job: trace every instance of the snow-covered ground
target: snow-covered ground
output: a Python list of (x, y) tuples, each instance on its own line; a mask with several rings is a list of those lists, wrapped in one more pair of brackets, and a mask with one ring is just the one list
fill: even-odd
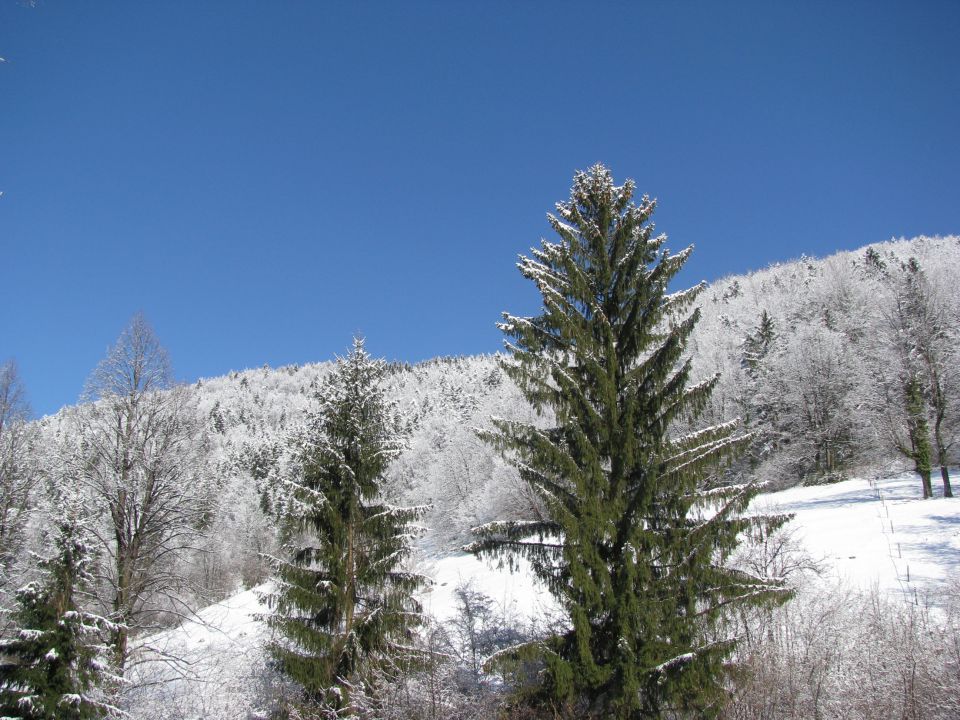
[[(960, 499), (936, 498), (922, 501), (919, 480), (911, 474), (875, 481), (856, 479), (831, 485), (795, 488), (756, 499), (753, 509), (795, 513), (791, 528), (812, 558), (822, 563), (824, 580), (901, 593), (913, 602), (955, 575), (960, 565)], [(196, 620), (185, 621), (181, 626), (146, 639), (141, 643), (150, 661), (135, 669), (137, 678), (152, 683), (131, 698), (133, 719), (256, 718), (255, 699), (262, 694), (265, 671), (264, 643), (268, 632), (256, 616), (266, 611), (258, 599), (264, 588), (245, 591), (201, 611)], [(506, 616), (525, 620), (547, 612), (553, 606), (548, 596), (525, 572), (513, 573), (464, 554), (453, 554), (427, 562), (421, 570), (434, 579), (434, 585), (421, 596), (426, 610), (443, 622), (456, 614), (455, 588), (463, 582), (485, 593), (500, 605)]]
[(548, 592), (534, 578), (527, 570), (528, 564), (522, 559), (518, 560), (519, 569), (512, 573), (490, 562), (477, 560), (475, 556), (459, 553), (435, 560), (423, 571), (435, 581), (422, 595), (424, 610), (442, 623), (453, 618), (459, 612), (455, 589), (468, 586), (490, 597), (505, 617), (522, 621), (540, 617), (552, 611), (556, 606)]
[[(934, 591), (960, 568), (960, 499), (942, 498), (942, 487), (934, 483), (935, 498), (923, 500), (918, 476), (909, 473), (885, 479), (853, 479), (834, 484), (796, 488), (758, 496), (750, 507), (754, 511), (792, 513), (795, 517), (787, 526), (812, 559), (823, 569), (823, 578), (857, 588), (906, 593), (912, 601)], [(426, 596), (426, 607), (439, 619), (446, 620), (456, 612), (454, 590), (458, 583), (473, 582), (474, 588), (482, 590), (515, 616), (531, 616), (554, 607), (541, 587), (526, 573), (511, 574), (467, 555), (452, 555), (435, 561), (428, 572), (436, 581), (433, 591)]]
[(241, 593), (201, 610), (194, 619), (185, 621), (178, 627), (144, 639), (138, 646), (137, 663), (128, 674), (134, 687), (127, 699), (133, 720), (216, 720), (256, 718), (256, 703), (262, 696), (266, 679), (264, 643), (269, 631), (257, 616), (267, 610), (260, 602), (260, 596), (269, 586), (262, 586)]
[(854, 479), (830, 485), (794, 488), (758, 498), (752, 507), (795, 513), (795, 518), (790, 526), (814, 560), (823, 560), (824, 576), (860, 588), (906, 593), (911, 600), (921, 599), (954, 576), (960, 565), (960, 498), (945, 499), (934, 477), (935, 498), (923, 500), (919, 478), (910, 473), (890, 478), (875, 480)]
[[(134, 720), (227, 720), (266, 717), (256, 706), (272, 677), (266, 666), (265, 644), (270, 632), (258, 617), (269, 611), (260, 600), (270, 585), (264, 585), (238, 594), (201, 610), (195, 619), (185, 621), (178, 627), (144, 639), (138, 654), (142, 662), (129, 674), (133, 685), (145, 685), (130, 692), (127, 704)], [(433, 560), (420, 570), (435, 581), (421, 596), (425, 611), (441, 622), (449, 621), (457, 612), (456, 587), (467, 584), (492, 598), (505, 617), (524, 623), (544, 615), (552, 606), (549, 595), (540, 589), (528, 573), (507, 571), (468, 555), (458, 554)]]

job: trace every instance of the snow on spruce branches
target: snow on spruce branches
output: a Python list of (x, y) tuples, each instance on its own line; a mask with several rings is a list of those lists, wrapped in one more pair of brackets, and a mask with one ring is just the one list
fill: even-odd
[(384, 501), (380, 489), (387, 466), (403, 450), (405, 434), (393, 406), (384, 399), (385, 362), (371, 359), (358, 337), (350, 354), (338, 363), (317, 392), (318, 409), (309, 415), (306, 431), (299, 439), (299, 474), (289, 484), (290, 499), (285, 525), (287, 555), (278, 563), (275, 592), (268, 599), (275, 611), (267, 621), (279, 635), (270, 650), (282, 669), (303, 688), (308, 701), (325, 706), (332, 712), (351, 712), (353, 695), (367, 697), (369, 686), (417, 662), (421, 653), (408, 640), (409, 631), (421, 622), (421, 607), (413, 595), (427, 579), (404, 568), (418, 530), (413, 524), (428, 509), (424, 507), (397, 507)]
[(15, 630), (10, 638), (0, 641), (0, 716), (22, 720), (85, 720), (89, 718), (116, 717), (120, 712), (109, 702), (107, 690), (120, 682), (103, 662), (109, 651), (99, 640), (100, 635), (117, 632), (115, 625), (107, 619), (82, 609), (81, 596), (88, 591), (94, 580), (91, 570), (93, 562), (91, 520), (79, 497), (69, 491), (56, 490), (48, 535), (51, 554), (38, 562), (40, 577), (16, 591), (17, 609), (13, 614)]
[(730, 570), (724, 562), (737, 545), (738, 535), (752, 523), (775, 527), (782, 518), (741, 519), (738, 515), (756, 491), (756, 487), (717, 488), (716, 468), (751, 440), (733, 421), (673, 437), (677, 421), (696, 419), (717, 382), (717, 377), (691, 384), (691, 361), (682, 357), (700, 311), (688, 312), (704, 286), (667, 294), (668, 284), (689, 256), (691, 248), (672, 255), (664, 247), (666, 236), (653, 236), (654, 201), (646, 197), (634, 205), (634, 182), (616, 186), (608, 169), (600, 165), (576, 174), (570, 200), (557, 205), (557, 216), (547, 216), (560, 242), (545, 242), (519, 263), (520, 272), (538, 286), (544, 306), (537, 317), (506, 316), (502, 325), (512, 357), (502, 365), (534, 408), (554, 414), (555, 426), (545, 429), (520, 421), (494, 420), (494, 430), (481, 435), (511, 459), (543, 509), (537, 521), (502, 521), (479, 527), (471, 552), (499, 559), (522, 555), (566, 611), (570, 629), (522, 652), (538, 656), (547, 668), (539, 695), (544, 704), (588, 717), (657, 717), (673, 709), (709, 715), (719, 708), (725, 662), (735, 639), (715, 636), (722, 614), (729, 606), (782, 600), (788, 594), (781, 584)]

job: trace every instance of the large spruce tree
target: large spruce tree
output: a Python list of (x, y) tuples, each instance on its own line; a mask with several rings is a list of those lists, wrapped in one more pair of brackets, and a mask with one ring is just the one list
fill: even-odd
[[(518, 264), (522, 274), (536, 283), (543, 298), (543, 313), (535, 317), (506, 317), (500, 328), (512, 339), (505, 344), (512, 356), (503, 366), (535, 408), (548, 411), (554, 427), (545, 428), (507, 420), (494, 420), (496, 430), (484, 436), (510, 457), (542, 506), (539, 519), (492, 523), (477, 529), (478, 539), (470, 548), (482, 557), (524, 557), (569, 615), (569, 630), (535, 649), (546, 665), (540, 699), (558, 711), (581, 717), (654, 718), (675, 712), (709, 717), (722, 705), (724, 663), (733, 645), (717, 629), (724, 608), (785, 596), (780, 583), (727, 568), (724, 563), (750, 521), (738, 517), (756, 490), (748, 486), (721, 486), (715, 469), (748, 441), (735, 421), (675, 437), (677, 422), (693, 423), (718, 378), (691, 384), (691, 363), (682, 357), (700, 312), (690, 308), (703, 286), (669, 294), (668, 285), (692, 250), (672, 255), (663, 249), (665, 236), (654, 237), (650, 218), (656, 202), (647, 198), (633, 204), (634, 182), (617, 187), (604, 165), (576, 174), (570, 201), (557, 204), (558, 216), (547, 216), (560, 242), (546, 242)], [(776, 526), (778, 518), (751, 522)]]
[(385, 400), (383, 386), (386, 364), (371, 358), (358, 338), (348, 356), (337, 361), (335, 368), (317, 392), (320, 409), (310, 416), (306, 434), (300, 440), (300, 475), (291, 483), (286, 546), (290, 554), (278, 566), (275, 592), (270, 599), (275, 611), (268, 623), (282, 635), (270, 648), (283, 670), (305, 690), (308, 700), (337, 713), (351, 713), (351, 687), (408, 665), (415, 653), (407, 639), (408, 631), (419, 624), (421, 608), (412, 595), (426, 580), (404, 568), (415, 532), (411, 524), (427, 509), (422, 507), (396, 507), (384, 501), (381, 493), (384, 471), (403, 447), (403, 434), (392, 406)]

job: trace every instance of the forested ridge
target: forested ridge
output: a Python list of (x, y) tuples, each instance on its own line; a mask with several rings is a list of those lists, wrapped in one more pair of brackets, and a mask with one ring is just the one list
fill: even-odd
[[(91, 447), (114, 431), (124, 411), (108, 408), (103, 390), (111, 381), (109, 356), (92, 375), (81, 404), (35, 421), (28, 416), (29, 388), (22, 388), (12, 363), (4, 365), (0, 412), (0, 608), (13, 609), (16, 589), (38, 576), (30, 551), (42, 554), (62, 510), (64, 489), (90, 500), (91, 516), (70, 521), (86, 524), (99, 570), (88, 578), (87, 596), (116, 623), (107, 642), (120, 667), (135, 660), (127, 643), (179, 620), (198, 608), (270, 578), (283, 520), (292, 499), (286, 486), (295, 470), (298, 439), (333, 363), (250, 369), (178, 386), (166, 359), (154, 366), (156, 385), (136, 389), (157, 426), (145, 431), (151, 489), (137, 500), (120, 494), (105, 474), (131, 459), (112, 457), (112, 440), (91, 455)], [(803, 258), (708, 284), (696, 301), (702, 317), (688, 339), (694, 380), (720, 376), (703, 414), (692, 424), (681, 417), (674, 431), (683, 433), (741, 418), (752, 439), (739, 459), (712, 479), (715, 487), (757, 480), (772, 489), (915, 469), (927, 495), (936, 486), (951, 494), (946, 467), (957, 462), (960, 427), (960, 297), (954, 282), (960, 270), (960, 237), (890, 241), (823, 259)], [(538, 500), (508, 462), (477, 436), (493, 430), (491, 417), (549, 426), (551, 413), (536, 413), (501, 367), (501, 355), (439, 358), (418, 364), (388, 363), (383, 380), (385, 395), (395, 406), (404, 429), (403, 447), (386, 472), (383, 495), (399, 505), (428, 506), (416, 548), (421, 557), (457, 552), (470, 539), (471, 528), (496, 520), (523, 520), (539, 513)], [(124, 340), (149, 343), (148, 352), (163, 353), (144, 318), (136, 318), (131, 328), (147, 336)], [(129, 542), (108, 553), (108, 539), (125, 534)], [(138, 525), (152, 512), (154, 525), (138, 535)], [(11, 613), (4, 612), (0, 635), (11, 631)]]
[[(907, 424), (885, 402), (885, 387), (902, 373), (902, 359), (890, 340), (894, 296), (871, 272), (866, 254), (872, 249), (887, 266), (917, 260), (943, 313), (945, 437), (955, 438), (960, 420), (960, 375), (956, 361), (960, 295), (952, 284), (960, 271), (960, 237), (890, 241), (823, 259), (805, 258), (711, 283), (697, 301), (703, 315), (689, 342), (695, 377), (721, 374), (708, 409), (708, 421), (743, 417), (759, 435), (746, 460), (734, 470), (779, 486), (913, 467), (913, 461), (896, 449)], [(193, 571), (203, 575), (199, 584), (217, 596), (260, 581), (265, 571), (256, 555), (272, 543), (279, 484), (289, 459), (290, 443), (312, 402), (311, 393), (331, 369), (331, 362), (308, 365), (249, 369), (187, 385), (198, 445), (191, 477), (199, 478), (209, 496), (207, 543), (221, 543)], [(524, 490), (509, 465), (476, 437), (475, 428), (490, 428), (490, 417), (533, 420), (536, 415), (498, 365), (497, 355), (439, 358), (417, 364), (389, 363), (385, 391), (396, 401), (411, 431), (406, 447), (389, 471), (389, 492), (405, 503), (434, 503), (422, 544), (430, 552), (448, 552), (467, 539), (469, 528), (523, 508)], [(29, 468), (51, 467), (81, 408), (73, 407), (31, 423), (25, 432), (10, 426), (3, 431), (17, 462)], [(25, 515), (10, 492), (5, 527), (19, 527), (12, 520)], [(770, 338), (757, 341), (764, 314), (770, 319)], [(42, 525), (32, 521), (20, 532), (28, 534)], [(29, 432), (29, 444), (13, 436)]]

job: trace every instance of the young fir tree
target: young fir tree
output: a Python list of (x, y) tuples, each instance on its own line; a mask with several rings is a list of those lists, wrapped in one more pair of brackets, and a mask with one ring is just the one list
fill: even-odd
[(775, 429), (776, 416), (775, 409), (776, 394), (771, 387), (772, 382), (771, 361), (778, 338), (774, 322), (765, 308), (761, 313), (758, 324), (753, 330), (747, 333), (744, 339), (741, 363), (746, 375), (740, 398), (744, 427), (752, 431), (753, 439), (738, 461), (744, 468), (756, 468), (776, 445), (777, 433)]
[(14, 617), (17, 629), (13, 638), (0, 642), (0, 717), (27, 720), (80, 720), (113, 716), (117, 710), (106, 702), (102, 685), (116, 680), (100, 660), (108, 651), (97, 639), (100, 633), (114, 631), (113, 624), (101, 617), (85, 612), (79, 607), (78, 596), (92, 580), (90, 569), (92, 558), (87, 530), (77, 504), (61, 498), (51, 537), (54, 554), (39, 563), (43, 578), (17, 590), (18, 609)]
[(395, 507), (381, 499), (381, 486), (387, 466), (403, 447), (403, 434), (393, 408), (385, 401), (382, 383), (386, 369), (384, 361), (370, 359), (362, 339), (356, 339), (348, 357), (340, 360), (317, 394), (321, 408), (311, 416), (300, 454), (301, 475), (292, 483), (288, 519), (289, 557), (278, 565), (275, 593), (270, 599), (275, 611), (268, 623), (283, 636), (271, 646), (272, 654), (284, 671), (304, 689), (308, 700), (342, 713), (351, 713), (350, 686), (408, 664), (416, 655), (405, 640), (410, 630), (420, 623), (421, 608), (412, 595), (426, 579), (403, 568), (416, 530), (411, 524), (427, 509), (423, 507)]
[(745, 337), (743, 345), (743, 364), (747, 369), (748, 374), (755, 378), (759, 372), (760, 365), (769, 354), (776, 336), (774, 322), (765, 309), (761, 313), (758, 326)]
[[(478, 528), (473, 553), (505, 559), (523, 556), (569, 615), (569, 631), (527, 651), (540, 654), (546, 666), (539, 698), (557, 710), (581, 717), (652, 718), (685, 711), (704, 718), (717, 712), (723, 699), (722, 677), (733, 640), (717, 639), (723, 609), (787, 597), (782, 582), (726, 568), (723, 563), (750, 522), (737, 516), (756, 491), (750, 486), (704, 488), (718, 464), (749, 441), (734, 421), (675, 438), (670, 433), (675, 420), (695, 418), (718, 379), (690, 384), (691, 363), (680, 359), (700, 312), (687, 313), (703, 285), (668, 295), (667, 286), (690, 254), (690, 248), (674, 256), (662, 249), (666, 237), (653, 237), (650, 219), (655, 203), (645, 197), (635, 206), (632, 180), (617, 188), (607, 168), (600, 165), (575, 175), (571, 200), (557, 205), (558, 217), (548, 216), (560, 242), (546, 242), (518, 264), (522, 274), (536, 283), (543, 297), (543, 313), (536, 317), (506, 317), (500, 328), (513, 340), (505, 343), (513, 358), (503, 366), (535, 408), (551, 410), (556, 425), (547, 429), (508, 420), (494, 420), (496, 431), (484, 436), (511, 458), (543, 507), (540, 520), (495, 522)], [(753, 521), (767, 527), (777, 527), (783, 517)]]

